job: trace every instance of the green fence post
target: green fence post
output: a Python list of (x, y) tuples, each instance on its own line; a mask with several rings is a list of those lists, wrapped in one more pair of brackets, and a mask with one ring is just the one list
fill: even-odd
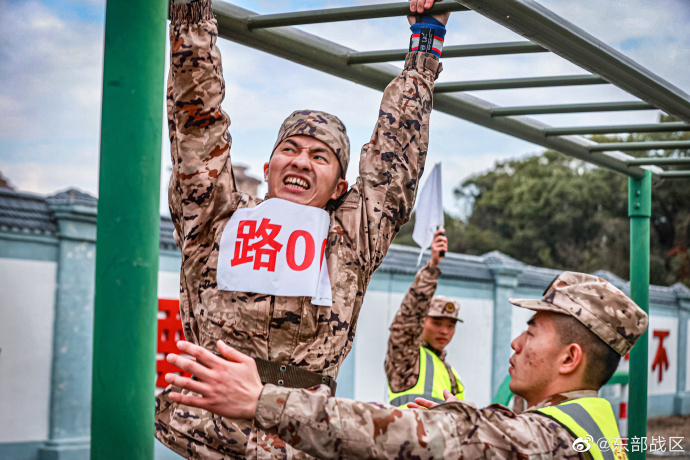
[[(651, 190), (651, 181), (652, 175), (651, 171), (646, 171), (645, 175), (639, 178), (629, 178), (629, 213), (631, 229), (630, 240), (630, 297), (645, 311), (649, 313), (650, 244)], [(648, 375), (648, 334), (646, 331), (638, 340), (630, 354), (629, 414), (628, 419), (628, 437), (645, 438), (647, 430), (647, 397)], [(646, 452), (628, 452), (630, 460), (646, 459)]]
[(106, 13), (99, 195), (97, 225), (96, 268), (91, 437), (91, 459), (153, 459), (155, 352), (157, 319), (157, 275), (158, 271), (160, 168), (164, 90), (164, 59), (167, 0), (121, 0), (107, 2)]

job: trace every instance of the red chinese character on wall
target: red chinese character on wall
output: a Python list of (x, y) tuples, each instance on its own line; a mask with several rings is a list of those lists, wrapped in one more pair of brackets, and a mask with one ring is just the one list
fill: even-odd
[(158, 304), (159, 313), (158, 324), (157, 356), (156, 367), (156, 386), (164, 388), (168, 386), (164, 376), (168, 373), (176, 373), (190, 378), (191, 374), (182, 371), (178, 368), (167, 362), (165, 358), (169, 352), (179, 354), (180, 352), (176, 345), (177, 341), (184, 339), (184, 335), (179, 312), (179, 300), (159, 299)]
[[(270, 223), (270, 219), (263, 218), (258, 228), (255, 221), (240, 221), (238, 226), (237, 239), (234, 254), (231, 260), (231, 266), (234, 266), (246, 263), (253, 262), (253, 269), (258, 270), (264, 268), (271, 272), (275, 271), (276, 260), (278, 252), (282, 249), (283, 245), (274, 241), (283, 226)], [(251, 243), (250, 241), (258, 238), (258, 241)]]
[(652, 370), (656, 370), (658, 366), (658, 382), (660, 383), (663, 378), (663, 371), (669, 369), (669, 363), (667, 353), (665, 348), (663, 344), (665, 338), (670, 335), (670, 330), (654, 330), (653, 335), (654, 337), (659, 339), (658, 347), (652, 365)]

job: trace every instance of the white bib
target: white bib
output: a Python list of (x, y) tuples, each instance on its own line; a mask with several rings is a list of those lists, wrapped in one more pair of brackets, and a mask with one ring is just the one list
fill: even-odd
[(312, 297), (312, 304), (332, 307), (332, 294), (327, 265), (324, 256), (330, 222), (329, 214), (323, 209), (298, 204), (278, 198), (271, 198), (256, 207), (237, 209), (226, 225), (221, 236), (217, 274), (218, 290), (248, 292), (281, 296), (303, 296)]

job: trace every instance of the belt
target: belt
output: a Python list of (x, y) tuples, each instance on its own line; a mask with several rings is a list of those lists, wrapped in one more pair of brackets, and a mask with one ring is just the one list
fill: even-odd
[(291, 365), (287, 364), (283, 364), (258, 358), (254, 358), (262, 383), (266, 384), (268, 383), (291, 388), (310, 388), (314, 386), (322, 384), (326, 385), (330, 388), (332, 397), (335, 395), (337, 384), (333, 377), (326, 376)]

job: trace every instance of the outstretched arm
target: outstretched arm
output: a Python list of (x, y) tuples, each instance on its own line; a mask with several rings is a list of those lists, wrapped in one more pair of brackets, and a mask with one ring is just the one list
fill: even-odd
[(262, 385), (253, 359), (248, 357), (219, 341), (218, 348), (224, 359), (203, 348), (187, 342), (179, 342), (178, 347), (184, 353), (194, 357), (196, 361), (173, 354), (167, 356), (169, 362), (194, 375), (193, 379), (167, 373), (166, 381), (196, 394), (169, 393), (172, 400), (184, 405), (202, 408), (231, 419), (243, 418), (255, 419), (262, 428), (275, 432), (288, 443), (320, 458), (389, 458), (405, 444), (404, 451), (413, 454), (422, 454), (421, 458), (450, 458), (453, 451), (458, 452), (459, 443), (456, 435), (459, 417), (441, 412), (401, 410), (388, 405), (368, 404), (331, 397), (328, 387), (321, 386), (308, 390), (289, 389), (272, 385)]
[(170, 29), (170, 65), (167, 94), (168, 120), (173, 170), (169, 190), (169, 202), (172, 219), (175, 225), (178, 244), (186, 256), (192, 254), (200, 247), (208, 246), (208, 236), (212, 228), (213, 219), (218, 217), (219, 209), (235, 189), (229, 158), (231, 140), (228, 131), (230, 119), (220, 108), (225, 92), (220, 52), (216, 45), (217, 25), (212, 12), (211, 0), (173, 0), (170, 5), (171, 24)]
[[(275, 434), (294, 447), (319, 458), (417, 458), (421, 459), (456, 458), (544, 458), (563, 453), (558, 450), (569, 449), (574, 438), (564, 429), (542, 415), (517, 416), (504, 406), (495, 405), (479, 410), (470, 404), (462, 402), (437, 405), (431, 410), (403, 410), (388, 405), (364, 403), (330, 396), (330, 390), (323, 385), (310, 389), (293, 389), (272, 385), (262, 386), (253, 360), (219, 341), (218, 348), (225, 360), (200, 347), (182, 341), (178, 346), (184, 352), (196, 358), (199, 362), (175, 355), (167, 355), (170, 362), (194, 374), (197, 380), (169, 374), (165, 378), (172, 384), (197, 394), (170, 393), (170, 399), (185, 405), (202, 408), (231, 419), (243, 418), (254, 419), (262, 429)], [(574, 459), (577, 453), (566, 451)]]
[(440, 272), (438, 265), (442, 259), (441, 253), (447, 251), (447, 239), (443, 234), (444, 230), (438, 230), (431, 245), (431, 259), (416, 275), (413, 283), (408, 290), (400, 307), (391, 325), (385, 367), (387, 378), (392, 391), (397, 393), (410, 389), (417, 383), (419, 376), (419, 350), (421, 343), (421, 337), (432, 298), (436, 290)]
[[(368, 248), (369, 268), (371, 275), (382, 261), (393, 239), (402, 225), (409, 220), (426, 159), (429, 135), (429, 119), (432, 107), (434, 82), (441, 70), (438, 55), (430, 48), (428, 52), (419, 51), (421, 46), (412, 46), (412, 51), (407, 55), (403, 72), (389, 84), (384, 92), (375, 129), (370, 141), (362, 149), (360, 161), (360, 175), (354, 188), (361, 194), (364, 204), (366, 232), (361, 238), (366, 238), (359, 247)], [(449, 16), (444, 15), (436, 18), (435, 23), (425, 22), (425, 30), (436, 28), (438, 36), (446, 34), (443, 25)], [(411, 11), (422, 11), (434, 4), (432, 0), (412, 0)]]

